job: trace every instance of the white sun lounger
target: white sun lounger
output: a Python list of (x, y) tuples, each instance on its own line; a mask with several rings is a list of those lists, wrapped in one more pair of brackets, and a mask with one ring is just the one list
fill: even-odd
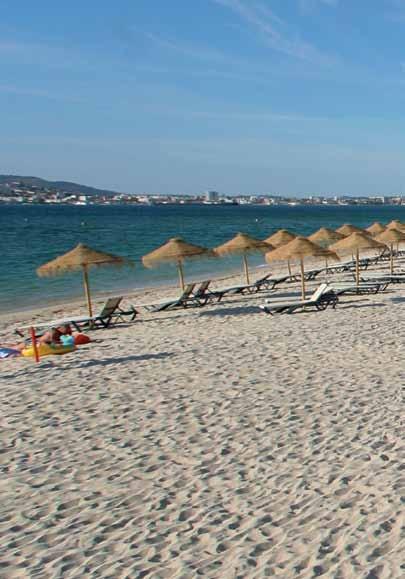
[(262, 311), (272, 315), (278, 313), (286, 313), (290, 314), (299, 309), (314, 308), (318, 310), (325, 310), (330, 304), (334, 309), (338, 301), (336, 294), (331, 290), (328, 284), (322, 283), (310, 297), (304, 300), (286, 301), (280, 301), (276, 302), (271, 300), (266, 300), (265, 304), (259, 306)]

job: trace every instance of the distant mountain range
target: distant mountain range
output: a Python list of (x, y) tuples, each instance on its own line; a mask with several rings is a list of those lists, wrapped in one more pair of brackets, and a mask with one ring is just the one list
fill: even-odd
[(103, 195), (114, 195), (118, 192), (96, 188), (67, 181), (52, 181), (32, 176), (10, 175), (0, 175), (0, 189), (4, 189), (4, 185), (11, 182), (18, 181), (28, 188), (34, 186), (42, 188), (53, 189), (70, 193), (78, 193), (82, 195), (92, 196)]

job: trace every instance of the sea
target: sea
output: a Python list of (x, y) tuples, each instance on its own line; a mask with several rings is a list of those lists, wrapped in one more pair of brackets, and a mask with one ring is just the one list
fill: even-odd
[[(63, 303), (83, 296), (82, 279), (80, 271), (56, 277), (40, 278), (36, 273), (37, 267), (70, 250), (80, 241), (94, 248), (129, 258), (135, 262), (135, 268), (95, 268), (90, 271), (91, 290), (95, 294), (109, 295), (136, 291), (142, 288), (177, 284), (177, 271), (174, 265), (165, 265), (150, 269), (143, 268), (141, 257), (163, 244), (169, 238), (179, 236), (190, 242), (208, 247), (216, 247), (240, 232), (264, 239), (282, 227), (305, 236), (324, 226), (335, 229), (344, 223), (365, 227), (376, 221), (386, 223), (393, 219), (405, 220), (405, 206), (363, 205), (359, 206), (303, 205), (288, 206), (234, 205), (176, 205), (147, 206), (111, 205), (66, 206), (52, 205), (0, 205), (0, 224), (2, 256), (0, 263), (0, 313)], [(230, 256), (225, 258), (193, 260), (185, 264), (186, 281), (195, 281), (233, 274), (241, 271), (241, 257)], [(261, 254), (249, 256), (249, 263), (253, 266), (264, 265), (264, 258)]]

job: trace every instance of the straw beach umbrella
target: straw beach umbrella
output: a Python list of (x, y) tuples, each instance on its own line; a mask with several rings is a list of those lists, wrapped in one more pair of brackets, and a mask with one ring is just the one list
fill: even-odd
[(391, 222), (387, 224), (386, 228), (389, 229), (396, 229), (400, 231), (405, 231), (405, 224), (401, 222), (398, 220), (392, 220)]
[[(321, 246), (321, 247), (328, 248), (331, 244), (344, 238), (345, 236), (341, 233), (325, 227), (321, 227), (321, 228), (309, 236), (308, 237), (309, 240)], [(327, 269), (328, 267), (328, 257), (325, 257), (325, 263)], [(325, 274), (327, 278), (328, 270), (326, 270)]]
[(243, 262), (245, 275), (247, 284), (250, 284), (247, 254), (260, 252), (264, 253), (274, 248), (272, 245), (243, 233), (238, 233), (234, 238), (217, 247), (213, 250), (216, 255), (221, 256), (232, 254), (238, 254), (243, 256)]
[(320, 257), (339, 260), (338, 256), (333, 252), (323, 248), (304, 237), (298, 236), (297, 237), (285, 245), (267, 253), (265, 257), (267, 262), (283, 260), (293, 260), (298, 259), (300, 263), (301, 276), (302, 298), (305, 299), (305, 280), (304, 261), (306, 257)]
[(206, 248), (188, 243), (181, 238), (178, 237), (169, 239), (165, 244), (142, 257), (142, 262), (145, 267), (150, 268), (160, 265), (162, 263), (176, 263), (179, 275), (180, 285), (183, 291), (185, 286), (183, 264), (185, 260), (206, 256), (212, 256), (213, 252)]
[[(297, 235), (285, 229), (281, 229), (269, 237), (264, 240), (267, 243), (269, 243), (275, 248), (282, 246), (291, 241), (297, 237)], [(292, 275), (290, 262), (288, 260), (287, 263), (288, 271), (290, 276)]]
[(321, 228), (309, 236), (308, 237), (309, 240), (323, 247), (327, 247), (333, 243), (342, 239), (346, 236), (345, 235), (331, 229), (325, 227), (321, 227)]
[(81, 243), (79, 243), (75, 248), (63, 255), (41, 266), (37, 270), (37, 274), (42, 277), (47, 276), (63, 275), (64, 273), (72, 271), (82, 270), (83, 274), (83, 279), (87, 304), (90, 317), (93, 316), (88, 276), (88, 271), (90, 267), (111, 266), (121, 266), (126, 265), (133, 266), (133, 262), (128, 259), (120, 257), (93, 249)]
[(366, 231), (374, 237), (379, 234), (385, 231), (385, 227), (379, 222), (374, 222), (373, 224), (366, 228)]
[(358, 227), (351, 224), (345, 224), (335, 230), (339, 233), (340, 233), (345, 236), (348, 236), (355, 232), (367, 234), (369, 233), (363, 229)]
[(285, 229), (281, 229), (276, 232), (264, 240), (266, 244), (267, 243), (271, 244), (275, 248), (282, 246), (294, 239), (297, 235)]
[(399, 243), (405, 242), (405, 233), (397, 230), (398, 229), (387, 229), (375, 237), (376, 240), (390, 247), (390, 273), (393, 274), (394, 270), (393, 251), (393, 247), (394, 243), (396, 244), (398, 249)]
[(359, 286), (359, 254), (360, 250), (373, 249), (380, 249), (384, 248), (384, 245), (364, 233), (355, 232), (330, 246), (330, 249), (338, 253), (342, 252), (342, 253), (346, 252), (351, 253), (355, 252), (356, 264), (356, 285)]

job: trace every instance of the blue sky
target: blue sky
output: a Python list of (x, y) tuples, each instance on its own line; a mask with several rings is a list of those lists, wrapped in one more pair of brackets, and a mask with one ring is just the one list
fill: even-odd
[(0, 112), (0, 172), (34, 175), (67, 180), (129, 192), (196, 193), (213, 188), (225, 193), (334, 194), (385, 194), (405, 192), (405, 0), (179, 0), (53, 1), (0, 0)]

